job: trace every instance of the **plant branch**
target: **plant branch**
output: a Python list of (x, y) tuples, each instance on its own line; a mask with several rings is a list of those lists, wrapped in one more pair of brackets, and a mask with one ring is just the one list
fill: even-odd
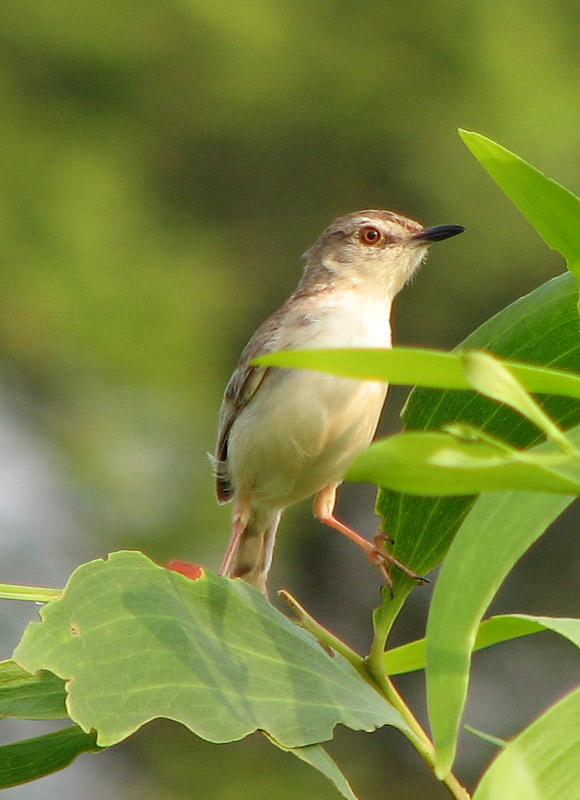
[(344, 657), (357, 671), (364, 680), (376, 688), (375, 683), (368, 671), (364, 659), (344, 642), (323, 626), (308, 613), (292, 594), (285, 590), (281, 590), (277, 593), (290, 607), (296, 616), (296, 622), (306, 630), (313, 634), (324, 647), (335, 651)]
[(63, 590), (59, 589), (24, 586), (5, 584), (0, 584), (0, 598), (7, 599), (31, 601), (44, 604), (61, 597)]
[[(379, 672), (368, 658), (365, 662), (368, 670), (380, 692), (401, 715), (409, 727), (411, 735), (405, 734), (414, 745), (435, 775), (435, 750), (434, 745), (409, 707), (405, 702), (386, 673), (382, 664)], [(450, 772), (442, 781), (456, 800), (470, 800), (470, 795), (454, 774)]]
[[(298, 624), (313, 634), (322, 645), (337, 652), (350, 662), (364, 680), (368, 683), (396, 709), (407, 724), (408, 730), (401, 729), (418, 751), (435, 775), (435, 750), (432, 742), (389, 678), (384, 667), (384, 646), (387, 636), (408, 592), (401, 591), (391, 601), (388, 614), (383, 614), (378, 624), (372, 651), (368, 658), (363, 658), (311, 616), (291, 594), (285, 590), (280, 590), (279, 595), (290, 607), (296, 615)], [(442, 780), (456, 800), (470, 800), (470, 795), (453, 774), (450, 773)]]

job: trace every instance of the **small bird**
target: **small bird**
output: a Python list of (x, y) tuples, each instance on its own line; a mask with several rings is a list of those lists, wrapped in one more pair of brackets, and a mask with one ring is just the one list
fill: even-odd
[(346, 347), (391, 348), (391, 307), (394, 298), (424, 260), (430, 244), (463, 232), (463, 226), (445, 225), (425, 228), (417, 222), (387, 210), (364, 210), (338, 217), (304, 256), (306, 263), (301, 282), (286, 302), (260, 327), (248, 343), (227, 386), (219, 416), (218, 438), (214, 462), (218, 503), (233, 501), (232, 534), (221, 568), (221, 575), (241, 578), (265, 592), (280, 515), (288, 507), (314, 494), (314, 516), (360, 545), (390, 584), (388, 564), (393, 563), (413, 577), (419, 578), (384, 549), (385, 535), (373, 543), (333, 516), (337, 490), (353, 457), (370, 443), (377, 427), (388, 388), (386, 383), (348, 379), (312, 371), (255, 366), (250, 363), (256, 356), (278, 350)]

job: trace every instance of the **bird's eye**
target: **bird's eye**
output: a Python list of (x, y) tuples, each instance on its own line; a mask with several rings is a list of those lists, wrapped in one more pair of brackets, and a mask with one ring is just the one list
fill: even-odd
[(364, 244), (368, 246), (375, 246), (382, 242), (383, 236), (380, 230), (373, 226), (364, 226), (360, 231), (359, 235), (360, 241)]

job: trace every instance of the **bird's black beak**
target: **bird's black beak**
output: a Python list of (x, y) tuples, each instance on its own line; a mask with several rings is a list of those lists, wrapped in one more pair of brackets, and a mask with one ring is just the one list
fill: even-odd
[(413, 235), (410, 239), (420, 242), (430, 243), (440, 241), (462, 233), (466, 229), (462, 226), (458, 225), (440, 225), (424, 229), (418, 233)]

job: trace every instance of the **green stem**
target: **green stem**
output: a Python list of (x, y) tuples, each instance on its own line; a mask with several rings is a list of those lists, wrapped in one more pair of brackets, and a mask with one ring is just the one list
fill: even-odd
[(311, 616), (297, 600), (287, 590), (281, 590), (277, 593), (290, 607), (296, 616), (299, 625), (314, 635), (323, 646), (339, 653), (354, 667), (364, 680), (376, 688), (374, 681), (370, 675), (362, 657)]
[[(278, 594), (291, 608), (296, 615), (299, 624), (314, 635), (323, 645), (339, 653), (350, 662), (360, 675), (398, 711), (407, 724), (408, 729), (402, 731), (412, 743), (435, 774), (435, 750), (433, 744), (411, 710), (406, 704), (385, 671), (384, 662), (384, 646), (391, 627), (412, 585), (406, 593), (403, 586), (389, 604), (381, 609), (384, 613), (380, 618), (371, 653), (367, 659), (363, 658), (312, 617), (289, 592), (282, 590)], [(456, 800), (470, 800), (470, 796), (454, 775), (450, 773), (442, 780)]]
[[(377, 674), (369, 659), (366, 663), (368, 670), (380, 692), (405, 720), (409, 728), (409, 733), (403, 732), (416, 748), (428, 765), (435, 775), (435, 747), (421, 725), (396, 689), (393, 683), (387, 676), (381, 662), (381, 669)], [(456, 800), (470, 800), (470, 795), (451, 771), (442, 781)]]
[(0, 598), (7, 599), (25, 600), (44, 604), (62, 596), (62, 590), (58, 589), (33, 587), (7, 584), (0, 584)]
[(402, 608), (407, 597), (411, 590), (416, 585), (414, 581), (408, 581), (405, 583), (401, 582), (396, 588), (394, 596), (383, 602), (382, 606), (377, 610), (374, 620), (375, 633), (369, 656), (367, 661), (372, 664), (377, 674), (382, 668), (384, 672), (384, 657), (386, 642), (395, 621)]

